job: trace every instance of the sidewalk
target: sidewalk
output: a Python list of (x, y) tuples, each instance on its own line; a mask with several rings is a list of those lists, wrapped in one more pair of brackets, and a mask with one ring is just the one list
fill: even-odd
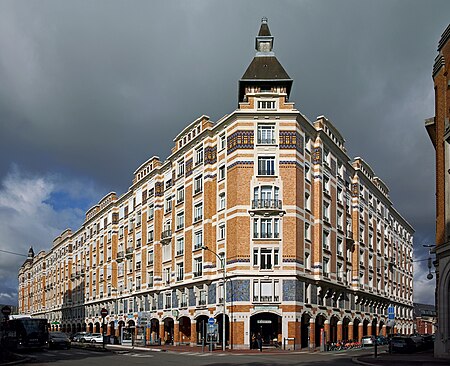
[(364, 356), (354, 357), (352, 360), (353, 362), (361, 365), (370, 366), (374, 365), (385, 366), (404, 364), (408, 366), (423, 366), (444, 365), (448, 365), (450, 364), (449, 360), (434, 358), (433, 351), (423, 351), (425, 352), (409, 353), (394, 353), (390, 354), (386, 352), (379, 354), (375, 359), (373, 355), (369, 356)]

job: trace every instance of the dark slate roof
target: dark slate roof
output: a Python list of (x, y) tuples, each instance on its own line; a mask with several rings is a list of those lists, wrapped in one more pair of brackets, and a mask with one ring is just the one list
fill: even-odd
[(416, 317), (425, 316), (436, 316), (436, 307), (433, 305), (417, 303), (415, 303), (413, 304), (414, 308), (414, 314)]
[(261, 57), (254, 57), (251, 63), (242, 77), (241, 80), (291, 80), (289, 76), (275, 56), (263, 56)]
[(259, 36), (271, 36), (271, 34), (267, 23), (266, 22), (262, 22), (261, 25), (258, 35)]

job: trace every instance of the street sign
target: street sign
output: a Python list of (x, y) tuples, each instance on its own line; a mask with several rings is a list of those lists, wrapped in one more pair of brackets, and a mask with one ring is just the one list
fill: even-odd
[(108, 314), (108, 310), (106, 308), (102, 308), (100, 312), (101, 315), (104, 319)]
[(395, 310), (394, 305), (393, 307), (392, 305), (388, 307), (388, 319), (390, 320), (394, 320), (395, 318)]
[(4, 316), (7, 317), (11, 314), (11, 308), (8, 306), (4, 306), (1, 311)]
[(211, 317), (208, 319), (208, 324), (211, 325), (213, 325), (215, 323), (215, 319)]

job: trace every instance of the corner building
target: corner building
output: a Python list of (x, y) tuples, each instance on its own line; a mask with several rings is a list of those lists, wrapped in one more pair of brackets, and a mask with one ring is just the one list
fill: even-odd
[[(413, 229), (393, 207), (387, 186), (362, 158), (350, 159), (346, 152), (344, 139), (329, 120), (322, 116), (312, 123), (296, 109), (289, 99), (292, 81), (273, 53), (274, 41), (264, 18), (256, 42), (256, 54), (239, 83), (238, 109), (214, 123), (206, 116), (199, 117), (176, 136), (172, 153), (164, 162), (153, 156), (135, 171), (132, 186), (121, 197), (111, 192), (87, 212), (84, 224), (75, 232), (68, 230), (56, 238), (50, 251), (30, 255), (19, 272), (20, 312), (49, 317), (54, 329), (101, 331), (100, 308), (110, 311), (105, 320), (108, 334), (120, 334), (122, 329), (133, 326), (137, 337), (151, 344), (158, 341), (195, 345), (201, 343), (209, 318), (214, 318), (218, 326), (218, 343), (222, 341), (224, 300), (226, 304), (225, 336), (228, 347), (249, 348), (252, 335), (259, 332), (268, 346), (287, 338), (298, 347), (315, 349), (325, 342), (360, 338), (365, 335), (393, 332), (411, 333), (413, 329), (412, 276)], [(395, 324), (388, 322), (388, 306), (395, 308)]]

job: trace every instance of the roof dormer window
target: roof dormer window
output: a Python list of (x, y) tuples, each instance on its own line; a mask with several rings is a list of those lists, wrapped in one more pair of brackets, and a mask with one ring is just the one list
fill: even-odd
[(263, 110), (274, 110), (275, 108), (275, 101), (265, 100), (260, 100), (262, 101), (258, 101), (258, 109)]

